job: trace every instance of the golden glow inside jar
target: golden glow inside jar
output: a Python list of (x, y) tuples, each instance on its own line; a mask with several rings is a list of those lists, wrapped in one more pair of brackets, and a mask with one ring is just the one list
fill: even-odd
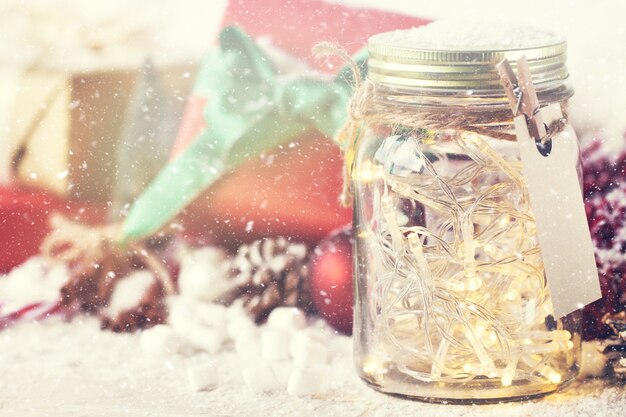
[[(356, 241), (355, 284), (355, 353), (359, 375), (379, 391), (436, 402), (485, 402), (531, 398), (554, 391), (577, 375), (580, 352), (580, 321), (577, 312), (559, 320), (554, 317), (550, 293), (547, 287), (535, 223), (509, 116), (504, 119), (508, 105), (503, 91), (494, 86), (495, 64), (505, 56), (518, 56), (521, 50), (532, 58), (541, 101), (565, 103), (570, 94), (564, 62), (564, 41), (555, 35), (541, 34), (542, 43), (533, 38), (531, 31), (520, 28), (528, 45), (510, 50), (496, 43), (486, 48), (471, 62), (475, 69), (471, 74), (453, 69), (468, 63), (450, 61), (464, 56), (460, 47), (449, 53), (463, 36), (448, 35), (451, 48), (425, 52), (419, 49), (421, 35), (413, 31), (379, 35), (370, 39), (370, 80), (376, 88), (373, 99), (378, 110), (387, 108), (389, 117), (371, 117), (358, 144), (352, 177), (354, 194)], [(431, 39), (438, 29), (427, 29), (426, 39), (439, 45), (448, 38)], [(445, 70), (447, 79), (437, 88), (435, 72)], [(541, 73), (546, 59), (552, 62), (552, 74)], [(414, 37), (408, 48), (403, 36)], [(419, 81), (426, 78), (427, 89)]]

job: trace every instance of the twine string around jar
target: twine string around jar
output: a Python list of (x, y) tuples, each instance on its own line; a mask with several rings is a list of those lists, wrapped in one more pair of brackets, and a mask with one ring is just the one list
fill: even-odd
[[(510, 109), (472, 111), (460, 108), (453, 110), (446, 109), (424, 110), (405, 104), (401, 105), (397, 103), (389, 104), (377, 99), (379, 90), (375, 83), (367, 79), (363, 80), (358, 66), (345, 50), (329, 42), (322, 42), (314, 45), (313, 52), (316, 57), (334, 56), (339, 57), (351, 70), (354, 82), (354, 93), (347, 106), (348, 119), (335, 138), (344, 149), (343, 186), (340, 201), (346, 207), (352, 204), (353, 194), (351, 184), (351, 179), (354, 166), (355, 149), (365, 125), (385, 125), (393, 128), (399, 126), (415, 129), (439, 130), (452, 129), (466, 131), (508, 141), (516, 141), (516, 135), (511, 132), (510, 126), (513, 121), (513, 115)], [(538, 141), (541, 145), (545, 145), (566, 126), (567, 110), (565, 102), (561, 104), (563, 117), (551, 123), (546, 129), (547, 134)]]

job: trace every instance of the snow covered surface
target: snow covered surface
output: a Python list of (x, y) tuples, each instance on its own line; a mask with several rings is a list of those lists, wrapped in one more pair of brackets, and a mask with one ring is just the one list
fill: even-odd
[(18, 267), (12, 270), (6, 277), (0, 274), (0, 319), (4, 316), (15, 312), (26, 306), (38, 303), (55, 303), (58, 299), (60, 289), (67, 279), (67, 271), (64, 265), (60, 264), (49, 269), (41, 257), (33, 257)]
[[(149, 416), (154, 417), (204, 416), (393, 417), (403, 415), (467, 417), (473, 416), (496, 417), (545, 414), (552, 416), (622, 416), (626, 405), (626, 392), (623, 388), (605, 387), (601, 381), (579, 382), (565, 391), (537, 401), (489, 406), (467, 406), (435, 405), (400, 399), (375, 392), (358, 379), (352, 360), (352, 338), (335, 333), (322, 319), (305, 317), (301, 311), (292, 307), (279, 307), (271, 313), (265, 326), (256, 326), (237, 302), (228, 308), (204, 300), (194, 288), (185, 287), (181, 294), (168, 297), (169, 322), (134, 334), (120, 334), (100, 330), (99, 319), (81, 315), (67, 323), (58, 314), (42, 321), (24, 319), (0, 332), (0, 417), (79, 417)], [(46, 267), (39, 258), (32, 258), (13, 272), (12, 290), (1, 294), (22, 294), (30, 285), (29, 275), (43, 278)], [(219, 255), (186, 272), (215, 283), (226, 278), (208, 278), (212, 270), (225, 263)], [(602, 358), (592, 346), (585, 354), (587, 366), (583, 372), (588, 375), (599, 374), (603, 365)], [(116, 288), (112, 298), (134, 292), (120, 284)], [(130, 284), (146, 273), (139, 272), (126, 278)], [(115, 302), (120, 307), (128, 307), (125, 300)], [(51, 290), (38, 295), (50, 296)]]
[[(216, 355), (162, 356), (146, 355), (140, 344), (140, 334), (117, 334), (101, 331), (95, 318), (80, 318), (69, 324), (58, 321), (42, 323), (24, 323), (0, 332), (0, 416), (13, 417), (47, 416), (52, 417), (87, 416), (91, 417), (144, 416), (162, 417), (197, 416), (282, 416), (323, 417), (448, 416), (452, 417), (563, 416), (589, 416), (622, 417), (626, 408), (626, 392), (619, 388), (604, 388), (600, 382), (578, 383), (565, 391), (537, 401), (488, 406), (468, 406), (434, 405), (394, 398), (375, 392), (360, 382), (353, 369), (350, 337), (332, 335), (327, 344), (330, 353), (330, 363), (324, 368), (320, 391), (311, 397), (292, 396), (284, 389), (272, 394), (252, 393), (241, 379), (242, 363), (229, 343)], [(213, 363), (217, 372), (217, 384), (209, 391), (197, 391), (196, 379), (189, 380), (191, 369), (200, 372), (205, 363)], [(204, 378), (214, 378), (205, 374)]]

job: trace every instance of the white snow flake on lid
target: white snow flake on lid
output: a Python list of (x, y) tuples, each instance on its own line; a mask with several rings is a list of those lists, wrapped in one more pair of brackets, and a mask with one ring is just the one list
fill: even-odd
[(444, 19), (416, 28), (390, 32), (385, 41), (397, 47), (403, 47), (415, 49), (436, 50), (471, 51), (482, 50), (499, 51), (532, 48), (561, 43), (565, 41), (564, 37), (546, 29), (504, 20), (482, 20)]

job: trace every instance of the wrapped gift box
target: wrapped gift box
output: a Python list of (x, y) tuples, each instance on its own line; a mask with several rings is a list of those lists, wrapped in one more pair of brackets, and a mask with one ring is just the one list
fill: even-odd
[(256, 39), (265, 38), (286, 52), (303, 60), (309, 65), (321, 71), (334, 72), (337, 68), (329, 67), (325, 61), (314, 58), (311, 51), (316, 43), (326, 41), (336, 44), (351, 54), (366, 46), (368, 37), (377, 33), (399, 29), (405, 29), (429, 23), (427, 19), (376, 9), (349, 6), (339, 3), (334, 4), (323, 0), (266, 0), (261, 2), (253, 0), (230, 0), (223, 21), (223, 26), (234, 25), (240, 26)]
[[(268, 150), (260, 157), (255, 157), (224, 177), (188, 206), (180, 218), (189, 236), (212, 236), (217, 240), (233, 246), (264, 236), (282, 235), (312, 243), (317, 242), (332, 230), (351, 221), (352, 211), (339, 205), (338, 199), (342, 182), (342, 157), (340, 149), (330, 139), (319, 132), (313, 130), (293, 139), (292, 146)], [(234, 0), (229, 2), (222, 26), (237, 25), (259, 42), (278, 49), (299, 61), (299, 65), (327, 73), (336, 73), (340, 67), (328, 65), (328, 60), (314, 58), (311, 51), (315, 44), (322, 41), (330, 41), (352, 53), (365, 47), (368, 37), (376, 33), (422, 25), (428, 20), (379, 10), (350, 7), (318, 0), (270, 0), (262, 2), (251, 0)], [(178, 155), (204, 128), (203, 107), (207, 101), (198, 90), (189, 104), (176, 142), (174, 155)]]
[[(169, 103), (167, 114), (180, 115), (187, 95), (191, 88), (197, 60), (211, 43), (217, 24), (206, 23), (213, 7), (199, 4), (192, 10), (171, 2), (103, 2), (97, 8), (93, 2), (11, 2), (0, 2), (0, 156), (0, 271), (5, 271), (37, 252), (41, 239), (47, 232), (48, 216), (56, 210), (79, 220), (102, 221), (110, 202), (117, 203), (116, 176), (127, 178), (133, 174), (132, 169), (118, 170), (118, 159), (140, 171), (145, 168), (144, 163), (149, 157), (153, 173), (156, 169), (156, 152), (137, 134), (148, 122), (138, 121), (137, 91), (146, 79), (145, 62), (150, 61), (159, 81), (158, 98)], [(119, 158), (129, 147), (117, 145), (132, 137), (146, 148), (142, 158)], [(155, 121), (154, 129), (165, 136), (151, 107), (145, 115)], [(164, 155), (168, 154), (174, 134), (167, 145), (157, 149)], [(98, 211), (96, 216), (88, 216), (93, 211)]]
[[(6, 122), (5, 139), (6, 147), (3, 155), (5, 168), (3, 182), (9, 182), (8, 162), (23, 142), (27, 143), (26, 151), (20, 164), (17, 176), (20, 183), (48, 190), (60, 196), (90, 201), (108, 201), (115, 181), (116, 165), (116, 148), (133, 88), (141, 74), (139, 69), (127, 70), (95, 71), (80, 73), (67, 73), (59, 71), (33, 70), (25, 72), (19, 76), (19, 88), (7, 110), (10, 116)], [(182, 66), (159, 71), (163, 88), (173, 105), (173, 110), (182, 115), (184, 99), (191, 88), (193, 68)]]

